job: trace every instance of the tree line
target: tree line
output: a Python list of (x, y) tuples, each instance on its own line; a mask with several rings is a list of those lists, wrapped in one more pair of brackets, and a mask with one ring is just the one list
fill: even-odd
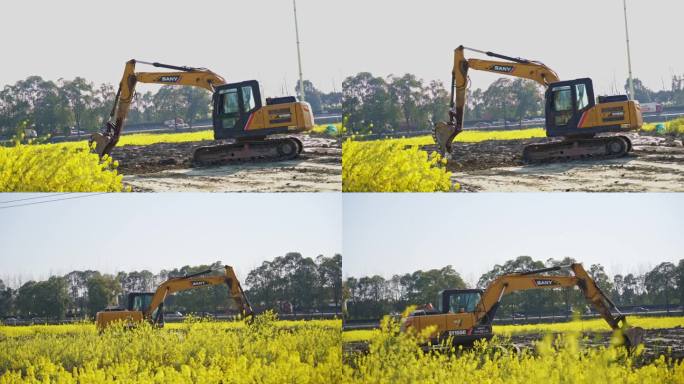
[[(71, 131), (93, 132), (99, 130), (108, 118), (114, 101), (116, 89), (110, 84), (97, 85), (81, 77), (77, 77), (72, 80), (62, 79), (55, 81), (46, 80), (39, 76), (32, 76), (0, 89), (0, 137), (8, 138), (27, 128), (34, 129), (39, 137), (50, 135), (69, 135)], [(205, 90), (186, 86), (162, 86), (156, 92), (148, 91), (137, 93), (131, 106), (127, 120), (127, 124), (146, 123), (160, 123), (180, 117), (191, 126), (196, 121), (211, 118), (211, 94)], [(319, 90), (309, 81), (305, 79), (304, 86), (305, 99), (311, 104), (314, 114), (325, 111), (339, 111), (341, 107), (342, 92), (334, 92), (326, 93)]]
[[(375, 319), (391, 313), (400, 313), (409, 305), (424, 305), (430, 303), (436, 306), (437, 292), (447, 288), (465, 289), (469, 288), (460, 275), (451, 265), (441, 269), (421, 270), (401, 275), (395, 275), (388, 279), (379, 276), (349, 277), (344, 282), (344, 294), (347, 301), (347, 314), (349, 319)], [(593, 264), (586, 270), (600, 287), (615, 303), (619, 307), (652, 306), (675, 307), (684, 305), (684, 258), (677, 263), (663, 262), (645, 274), (618, 274), (609, 277), (601, 264)], [(574, 312), (586, 313), (590, 309), (579, 289), (563, 288), (561, 289), (545, 289), (517, 292), (504, 296), (497, 313), (498, 317), (521, 316), (568, 315)], [(485, 289), (490, 282), (502, 274), (566, 265), (577, 262), (572, 258), (540, 260), (536, 260), (528, 256), (521, 256), (494, 267), (479, 278), (476, 288)], [(562, 270), (548, 273), (558, 275), (569, 274), (568, 271)]]
[[(344, 79), (343, 85), (342, 108), (346, 126), (351, 133), (386, 132), (431, 129), (434, 123), (447, 119), (450, 100), (450, 92), (440, 80), (426, 82), (409, 73), (402, 76), (377, 77), (367, 72), (362, 72)], [(467, 99), (465, 115), (466, 121), (491, 121), (495, 120), (518, 121), (528, 118), (544, 116), (544, 89), (531, 80), (502, 77), (493, 82), (485, 89), (467, 89)], [(684, 106), (684, 76), (673, 76), (670, 90), (653, 91), (644, 86), (640, 79), (634, 79), (635, 96), (641, 103), (658, 102), (670, 106)]]
[[(217, 262), (207, 265), (186, 266), (169, 270), (164, 269), (156, 273), (146, 270), (108, 274), (93, 270), (73, 271), (61, 276), (52, 276), (43, 281), (29, 281), (14, 289), (0, 280), (0, 319), (11, 317), (30, 319), (36, 317), (43, 319), (88, 318), (109, 306), (125, 307), (125, 296), (131, 292), (153, 292), (159, 284), (172, 277), (180, 277), (212, 269), (220, 271), (223, 264)], [(256, 311), (272, 309), (280, 313), (338, 312), (341, 305), (341, 254), (330, 257), (320, 255), (315, 258), (303, 257), (300, 253), (292, 252), (263, 263), (246, 276), (239, 276), (247, 296)], [(212, 286), (175, 293), (165, 301), (165, 311), (186, 313), (211, 313), (222, 312), (232, 309), (224, 286)]]

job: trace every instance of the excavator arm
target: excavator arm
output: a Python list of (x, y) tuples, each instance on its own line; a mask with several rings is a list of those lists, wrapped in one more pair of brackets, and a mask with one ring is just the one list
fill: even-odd
[[(155, 292), (149, 306), (144, 312), (144, 318), (151, 320), (155, 323), (159, 323), (162, 315), (161, 307), (168, 296), (176, 292), (209, 286), (226, 284), (228, 288), (230, 296), (238, 306), (245, 317), (249, 317), (253, 315), (253, 310), (234, 272), (233, 268), (229, 266), (224, 266), (225, 271), (224, 275), (206, 275), (212, 271), (212, 269), (191, 275), (170, 279), (160, 285)], [(152, 318), (156, 310), (156, 315), (154, 319)]]
[(526, 272), (503, 275), (495, 279), (484, 292), (475, 312), (475, 317), (479, 321), (491, 322), (498, 306), (503, 296), (514, 292), (535, 289), (572, 287), (577, 286), (583, 294), (588, 303), (592, 305), (614, 331), (621, 330), (625, 340), (625, 344), (629, 346), (635, 346), (641, 343), (643, 336), (643, 330), (637, 327), (633, 328), (628, 325), (625, 317), (616, 306), (601, 290), (596, 283), (586, 271), (581, 264), (576, 263), (569, 266), (573, 276), (565, 276), (549, 275), (543, 273), (561, 270), (566, 267), (555, 267)]
[[(546, 87), (551, 83), (559, 81), (558, 75), (543, 63), (520, 58), (515, 58), (465, 47), (460, 45), (454, 52), (454, 58), (452, 74), (449, 117), (449, 121), (437, 123), (433, 131), (433, 136), (439, 152), (449, 159), (451, 152), (451, 145), (456, 136), (463, 130), (463, 125), (466, 102), (466, 93), (468, 85), (468, 71), (471, 69), (507, 75), (520, 78), (530, 79)], [(464, 53), (465, 49), (503, 60), (499, 61), (475, 59), (466, 59)]]
[[(196, 68), (138, 61), (133, 59), (126, 63), (123, 76), (118, 88), (113, 106), (108, 120), (101, 131), (92, 135), (89, 142), (95, 143), (95, 152), (101, 157), (108, 155), (117, 143), (121, 133), (135, 93), (135, 87), (138, 82), (172, 85), (196, 86), (213, 92), (215, 87), (227, 83), (222, 77), (207, 69), (201, 68)], [(175, 70), (175, 72), (135, 72), (136, 63), (148, 64), (157, 67)]]

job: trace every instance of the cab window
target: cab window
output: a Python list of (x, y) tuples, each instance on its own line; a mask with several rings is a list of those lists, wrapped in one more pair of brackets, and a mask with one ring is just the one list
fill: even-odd
[(553, 89), (554, 110), (557, 112), (572, 111), (572, 92), (570, 86), (563, 86), (561, 87), (557, 87)]
[(571, 86), (560, 86), (552, 88), (553, 96), (554, 124), (557, 126), (567, 125), (573, 114), (573, 105), (572, 90)]
[(238, 90), (235, 88), (230, 89), (221, 92), (223, 93), (222, 98), (222, 114), (231, 114), (238, 113), (239, 111)]
[(576, 89), (576, 98), (577, 110), (582, 110), (589, 105), (589, 101), (588, 96), (586, 90), (586, 85), (584, 84), (577, 84), (575, 85)]
[(151, 303), (152, 299), (152, 295), (138, 295), (134, 297), (133, 302), (132, 310), (139, 311), (144, 311), (148, 308)]
[(480, 300), (480, 292), (471, 292), (469, 293), (458, 293), (450, 295), (449, 300), (449, 312), (454, 313), (474, 312), (477, 304)]
[(256, 105), (254, 98), (254, 97), (251, 86), (246, 86), (241, 88), (243, 103), (243, 112), (248, 112), (254, 109)]

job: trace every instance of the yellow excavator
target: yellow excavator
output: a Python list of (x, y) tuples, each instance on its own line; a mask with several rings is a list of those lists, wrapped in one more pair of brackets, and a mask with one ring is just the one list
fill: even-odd
[[(563, 137), (564, 141), (526, 146), (523, 153), (523, 160), (527, 162), (540, 162), (565, 159), (592, 158), (609, 158), (623, 156), (631, 150), (632, 145), (630, 139), (623, 135), (597, 136), (606, 133), (618, 133), (638, 130), (644, 122), (638, 102), (628, 100), (627, 95), (609, 96), (598, 96), (598, 104), (595, 99), (592, 80), (588, 78), (561, 81), (556, 73), (541, 62), (525, 59), (511, 57), (495, 53), (460, 46), (455, 50), (452, 76), (449, 121), (436, 123), (433, 130), (433, 137), (440, 153), (448, 159), (452, 157), (452, 142), (463, 129), (469, 69), (484, 71), (532, 80), (545, 87), (545, 124), (547, 137)], [(477, 52), (500, 60), (465, 59), (465, 50)]]
[[(484, 290), (476, 289), (445, 289), (438, 294), (437, 307), (429, 310), (423, 309), (415, 311), (401, 321), (401, 329), (404, 333), (410, 329), (420, 332), (429, 327), (434, 327), (434, 332), (428, 337), (433, 344), (451, 339), (454, 345), (468, 345), (479, 339), (492, 339), (492, 322), (503, 296), (514, 292), (535, 289), (578, 287), (589, 304), (593, 306), (614, 331), (621, 332), (624, 346), (635, 347), (643, 342), (643, 328), (629, 326), (625, 317), (616, 306), (601, 290), (579, 262), (568, 266), (561, 266), (516, 273), (504, 274), (494, 279)], [(569, 269), (570, 275), (556, 275), (548, 273)]]
[[(224, 78), (207, 69), (130, 60), (126, 64), (123, 76), (116, 94), (115, 101), (108, 120), (101, 131), (92, 135), (90, 139), (91, 144), (95, 143), (95, 151), (99, 156), (110, 155), (118, 141), (134, 96), (137, 83), (149, 83), (200, 87), (212, 92), (214, 140), (230, 140), (229, 143), (204, 146), (196, 149), (193, 155), (193, 163), (197, 165), (218, 164), (235, 161), (270, 160), (283, 160), (297, 157), (303, 148), (302, 142), (291, 134), (309, 131), (314, 127), (314, 118), (310, 105), (291, 96), (266, 99), (266, 105), (262, 105), (259, 83), (255, 80), (227, 84)], [(170, 69), (174, 72), (135, 72), (136, 63), (146, 64), (156, 67)]]
[(176, 292), (198, 288), (225, 284), (228, 290), (228, 294), (233, 300), (241, 316), (245, 318), (253, 316), (253, 310), (232, 267), (225, 265), (223, 275), (212, 274), (214, 270), (208, 270), (186, 276), (170, 278), (159, 286), (155, 292), (134, 292), (128, 293), (126, 307), (101, 311), (96, 314), (96, 327), (101, 331), (113, 322), (122, 321), (128, 326), (133, 326), (137, 323), (145, 321), (160, 327), (164, 325), (163, 308), (165, 299), (170, 295)]

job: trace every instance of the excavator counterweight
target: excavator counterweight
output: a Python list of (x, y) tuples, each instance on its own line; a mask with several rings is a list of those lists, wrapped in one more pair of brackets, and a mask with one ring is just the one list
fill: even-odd
[[(468, 82), (468, 70), (472, 69), (532, 80), (545, 88), (545, 125), (547, 137), (560, 137), (563, 141), (527, 146), (522, 155), (524, 162), (533, 163), (557, 160), (591, 158), (607, 158), (623, 156), (629, 152), (632, 146), (629, 138), (621, 133), (637, 130), (642, 126), (643, 120), (638, 103), (628, 99), (623, 95), (618, 96), (598, 97), (598, 103), (594, 96), (593, 84), (590, 78), (561, 81), (556, 73), (541, 62), (497, 54), (460, 46), (455, 50), (452, 74), (451, 97), (448, 121), (437, 123), (433, 129), (433, 137), (439, 153), (449, 159), (453, 156), (452, 143), (463, 128)], [(465, 59), (464, 50), (474, 51), (500, 60)], [(609, 136), (598, 136), (604, 134), (618, 134)]]

